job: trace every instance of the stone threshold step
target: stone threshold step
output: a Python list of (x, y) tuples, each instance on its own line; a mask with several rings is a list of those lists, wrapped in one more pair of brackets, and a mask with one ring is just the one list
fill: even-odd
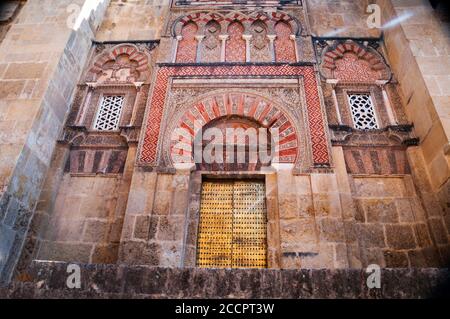
[[(50, 298), (148, 298), (152, 299), (161, 298), (211, 298), (280, 299), (353, 298), (371, 299), (390, 298), (429, 298), (449, 296), (450, 269), (419, 268), (415, 269), (380, 269), (381, 288), (369, 289), (367, 280), (371, 274), (366, 273), (366, 269), (344, 269), (340, 270), (320, 269), (279, 270), (273, 269), (233, 269), (168, 268), (122, 265), (76, 264), (57, 262), (35, 261), (27, 272), (22, 274), (7, 287), (0, 288), (0, 298), (33, 298), (37, 299)], [(69, 288), (79, 284), (80, 288)]]

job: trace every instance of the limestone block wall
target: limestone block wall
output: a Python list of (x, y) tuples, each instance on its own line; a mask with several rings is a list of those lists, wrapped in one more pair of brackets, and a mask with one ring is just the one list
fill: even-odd
[(75, 85), (80, 75), (89, 51), (94, 32), (102, 18), (105, 7), (109, 1), (105, 0), (98, 1), (98, 6), (87, 16), (89, 23), (85, 20), (78, 29), (72, 30), (67, 23), (71, 13), (67, 9), (69, 4), (84, 5), (84, 0), (47, 1), (45, 7), (39, 0), (29, 0), (24, 6), (0, 46), (0, 120), (1, 132), (9, 132), (0, 134), (0, 282), (7, 282), (11, 276), (23, 247), (25, 236), (47, 172), (55, 146), (56, 140), (70, 106)]
[(126, 202), (127, 189), (121, 185), (122, 181), (120, 177), (77, 177), (65, 174), (61, 183), (54, 208), (53, 216), (49, 219), (45, 232), (42, 236), (40, 246), (36, 258), (42, 260), (77, 261), (87, 263), (115, 263), (117, 259), (118, 244), (120, 240), (124, 202)]
[(389, 268), (428, 267), (437, 267), (440, 263), (438, 251), (433, 245), (426, 222), (425, 211), (416, 193), (410, 176), (396, 177), (370, 177), (352, 176), (351, 181), (352, 193), (357, 208), (356, 223), (356, 230), (358, 234), (361, 253), (361, 260), (364, 266), (375, 263)]
[(342, 253), (345, 249), (344, 227), (336, 177), (334, 174), (314, 174), (302, 176), (293, 176), (289, 170), (282, 170), (277, 172), (278, 184), (278, 204), (280, 220), (281, 268), (295, 269), (300, 268), (343, 268), (348, 267), (347, 255)]
[(152, 266), (175, 267), (182, 267), (182, 262), (184, 241), (188, 227), (185, 222), (189, 196), (189, 176), (186, 172), (173, 175), (144, 172), (137, 168), (133, 175), (122, 235), (119, 259), (120, 263), (133, 264), (143, 264)]
[(289, 172), (278, 171), (278, 202), (280, 221), (280, 236), (282, 257), (281, 268), (354, 268), (365, 267), (374, 263), (384, 267), (435, 267), (443, 264), (438, 249), (432, 240), (423, 203), (418, 195), (411, 175), (388, 176), (376, 175), (351, 175), (347, 173), (342, 147), (333, 147), (335, 174), (312, 174), (308, 176), (292, 176)]
[(370, 14), (366, 12), (368, 5), (373, 1), (363, 0), (356, 1), (350, 0), (337, 1), (319, 0), (307, 0), (305, 3), (309, 12), (309, 18), (312, 35), (324, 37), (326, 36), (349, 37), (380, 37), (381, 31), (377, 29), (369, 29), (367, 25), (367, 20)]
[[(289, 168), (279, 168), (277, 172), (266, 176), (268, 219), (268, 256), (270, 268), (295, 269), (337, 269), (366, 267), (371, 264), (393, 268), (436, 267), (442, 265), (439, 253), (433, 243), (427, 224), (425, 211), (417, 194), (410, 175), (388, 176), (360, 176), (347, 174), (342, 148), (336, 146), (333, 151), (336, 161), (336, 173), (294, 176)], [(136, 169), (133, 175), (123, 228), (119, 256), (119, 263), (167, 267), (195, 267), (198, 220), (199, 216), (201, 181), (195, 173), (181, 172), (174, 174), (162, 174)]]
[(96, 36), (98, 41), (145, 40), (154, 40), (159, 38), (163, 27), (165, 17), (167, 16), (170, 1), (152, 0), (138, 0), (132, 1), (116, 0), (112, 0), (102, 24)]
[(415, 125), (415, 131), (422, 141), (422, 148), (434, 189), (436, 190), (443, 186), (448, 180), (450, 173), (448, 166), (448, 146), (450, 131), (450, 119), (447, 111), (450, 95), (450, 76), (449, 23), (439, 17), (427, 1), (380, 1), (383, 11), (383, 18), (388, 21), (395, 15), (411, 15), (410, 19), (406, 19), (393, 28), (386, 31), (386, 45), (393, 69), (399, 81), (403, 100), (406, 107), (406, 111)]
[(32, 260), (38, 259), (45, 260), (77, 261), (88, 263), (116, 263), (124, 216), (127, 203), (132, 171), (134, 166), (136, 151), (134, 145), (129, 148), (123, 173), (119, 174), (108, 173), (102, 174), (83, 174), (66, 172), (65, 168), (70, 160), (70, 151), (68, 146), (64, 144), (59, 144), (55, 153), (34, 215), (30, 225), (30, 229), (20, 261), (16, 268), (16, 273), (19, 277), (26, 272)]
[[(124, 215), (127, 204), (131, 178), (136, 158), (136, 146), (131, 144), (125, 154), (125, 161), (123, 171), (111, 170), (88, 172), (71, 171), (67, 169), (73, 161), (73, 156), (69, 145), (61, 142), (57, 148), (31, 223), (26, 242), (20, 261), (16, 268), (16, 272), (18, 276), (25, 273), (32, 260), (38, 259), (47, 260), (79, 261), (88, 263), (116, 263), (123, 224)], [(122, 166), (122, 160), (118, 159), (112, 165), (116, 168), (118, 163)], [(92, 165), (93, 157), (87, 160)], [(76, 164), (82, 166), (82, 161)]]
[(389, 21), (397, 16), (403, 16), (402, 20), (393, 27), (385, 30), (385, 43), (390, 61), (400, 85), (400, 92), (407, 115), (414, 124), (415, 132), (421, 141), (420, 148), (410, 151), (409, 156), (415, 180), (426, 208), (428, 224), (432, 232), (432, 239), (439, 248), (442, 258), (450, 260), (449, 245), (450, 223), (449, 201), (450, 173), (449, 139), (450, 123), (448, 111), (450, 98), (450, 75), (449, 24), (444, 15), (439, 15), (431, 6), (428, 1), (383, 1), (376, 1), (382, 7), (382, 16), (384, 21)]

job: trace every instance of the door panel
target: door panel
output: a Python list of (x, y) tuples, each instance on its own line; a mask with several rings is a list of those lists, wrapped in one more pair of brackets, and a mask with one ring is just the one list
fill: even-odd
[(197, 266), (207, 268), (267, 268), (267, 219), (265, 197), (265, 186), (263, 182), (246, 182), (240, 181), (228, 182), (207, 182), (203, 184), (200, 217), (198, 247)]

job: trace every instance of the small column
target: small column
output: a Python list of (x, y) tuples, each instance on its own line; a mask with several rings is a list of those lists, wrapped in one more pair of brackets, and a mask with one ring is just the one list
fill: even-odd
[(296, 62), (299, 62), (300, 59), (298, 50), (297, 39), (296, 35), (291, 35), (290, 38), (293, 41), (294, 45), (295, 54), (296, 58)]
[(135, 126), (136, 119), (137, 115), (138, 106), (140, 101), (142, 89), (144, 82), (134, 82), (134, 84), (136, 88), (136, 96), (135, 101), (133, 106), (132, 115), (130, 121), (129, 126)]
[(179, 43), (183, 38), (180, 34), (179, 36), (177, 36), (174, 40), (174, 48), (173, 52), (172, 63), (176, 63), (177, 56)]
[(221, 62), (225, 62), (226, 58), (226, 41), (228, 40), (229, 36), (227, 35), (219, 35), (219, 39), (221, 40)]
[(338, 125), (342, 125), (343, 124), (342, 119), (340, 112), (339, 105), (335, 88), (338, 83), (338, 80), (327, 80), (327, 83), (332, 85), (332, 96), (335, 109), (336, 116), (338, 123)]
[(270, 50), (272, 58), (272, 62), (276, 62), (276, 58), (275, 47), (274, 42), (277, 37), (276, 35), (267, 35), (268, 38), (270, 42)]
[(77, 119), (75, 124), (78, 126), (83, 126), (84, 121), (87, 110), (91, 102), (92, 95), (94, 90), (96, 86), (96, 82), (90, 82), (86, 84), (88, 88), (88, 91), (84, 100), (80, 108)]
[(202, 49), (201, 45), (202, 41), (205, 37), (204, 35), (199, 35), (195, 36), (195, 38), (197, 41), (196, 61), (196, 63), (200, 63), (201, 61), (201, 49)]
[(389, 124), (393, 126), (398, 125), (398, 122), (394, 113), (394, 111), (386, 90), (385, 88), (387, 83), (389, 83), (386, 81), (377, 81), (377, 83), (382, 91), (383, 99), (388, 117), (389, 121)]
[(252, 35), (242, 35), (242, 37), (246, 42), (246, 62), (251, 62), (251, 60), (250, 42), (252, 38)]

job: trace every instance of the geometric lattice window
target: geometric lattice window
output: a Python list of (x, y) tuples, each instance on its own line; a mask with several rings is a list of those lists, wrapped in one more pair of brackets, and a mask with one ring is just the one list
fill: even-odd
[(379, 128), (376, 117), (373, 103), (370, 94), (349, 94), (348, 96), (352, 114), (353, 121), (356, 129), (363, 130), (371, 130)]
[(106, 96), (103, 96), (95, 123), (94, 128), (95, 130), (104, 131), (114, 131), (118, 129), (121, 114), (124, 102), (124, 96), (116, 95), (110, 95)]

